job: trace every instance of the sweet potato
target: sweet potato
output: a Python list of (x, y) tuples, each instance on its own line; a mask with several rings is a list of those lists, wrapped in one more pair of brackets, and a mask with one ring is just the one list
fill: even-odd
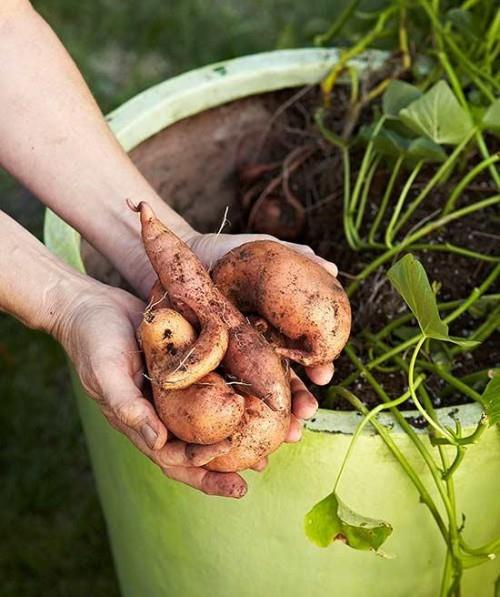
[(280, 243), (271, 241), (257, 241), (244, 244), (227, 254), (215, 267), (212, 277), (219, 289), (242, 313), (257, 313), (284, 336), (285, 346), (275, 348), (278, 353), (305, 366), (311, 366), (329, 363), (336, 359), (347, 341), (350, 332), (351, 316), (349, 301), (339, 282), (320, 265)]
[[(134, 209), (140, 213), (144, 246), (162, 286), (156, 285), (151, 307), (146, 312), (138, 333), (151, 379), (155, 403), (160, 416), (176, 436), (188, 442), (211, 443), (230, 436), (233, 448), (229, 453), (210, 462), (206, 468), (221, 471), (241, 470), (252, 466), (282, 443), (289, 425), (291, 400), (288, 374), (281, 358), (265, 339), (215, 286), (199, 261), (185, 244), (159, 222), (148, 205), (143, 202)], [(232, 385), (228, 385), (215, 373), (209, 375), (219, 364)], [(198, 325), (199, 336), (185, 318), (183, 323), (176, 316), (183, 319), (181, 312)], [(242, 397), (235, 392), (233, 386), (245, 394), (243, 411)], [(155, 310), (154, 303), (171, 305), (172, 309), (162, 306)], [(179, 409), (181, 402), (184, 410), (182, 415)], [(211, 340), (213, 354), (209, 355)]]
[(288, 369), (284, 359), (289, 358), (307, 366), (328, 363), (338, 356), (348, 338), (350, 327), (350, 310), (348, 300), (338, 281), (319, 265), (280, 243), (269, 241), (247, 243), (229, 253), (216, 266), (212, 279), (189, 248), (159, 221), (146, 203), (133, 208), (140, 213), (144, 246), (159, 279), (153, 288), (150, 302), (138, 331), (152, 385), (156, 409), (169, 430), (179, 438), (189, 443), (208, 444), (231, 438), (232, 448), (229, 453), (210, 462), (205, 468), (217, 471), (235, 471), (251, 467), (281, 444), (289, 427), (291, 403)]

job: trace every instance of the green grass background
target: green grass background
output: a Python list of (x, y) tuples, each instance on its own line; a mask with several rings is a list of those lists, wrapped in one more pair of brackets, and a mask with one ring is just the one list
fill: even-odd
[[(0, 314), (0, 462), (1, 480), (0, 503), (0, 597), (89, 596), (97, 597), (118, 595), (104, 524), (95, 489), (62, 351), (50, 338), (25, 328), (10, 317)], [(325, 30), (343, 2), (319, 0), (315, 3), (287, 0), (35, 0), (34, 5), (54, 28), (78, 64), (104, 112), (109, 111), (142, 89), (185, 70), (222, 59), (275, 48), (309, 45), (314, 34)], [(42, 237), (43, 209), (33, 197), (0, 171), (0, 208), (13, 216), (38, 237)]]

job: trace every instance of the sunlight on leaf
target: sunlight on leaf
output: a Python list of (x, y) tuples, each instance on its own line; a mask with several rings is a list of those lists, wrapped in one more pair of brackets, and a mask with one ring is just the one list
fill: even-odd
[(354, 512), (345, 505), (333, 491), (325, 498), (316, 504), (305, 517), (305, 532), (309, 539), (316, 545), (320, 547), (326, 547), (336, 541), (340, 541), (356, 550), (371, 550), (377, 552), (379, 548), (392, 533), (392, 527), (386, 522), (365, 517)]
[(407, 254), (390, 268), (387, 275), (393, 286), (405, 301), (417, 320), (423, 334), (428, 337), (438, 340), (449, 341), (467, 347), (475, 346), (479, 343), (450, 336), (447, 324), (441, 320), (435, 295), (423, 266), (412, 254)]
[(457, 99), (446, 82), (440, 80), (424, 95), (414, 101), (408, 106), (400, 111), (399, 115), (403, 123), (419, 134), (426, 136), (437, 144), (458, 144), (473, 131), (473, 124), (468, 114), (460, 105)]
[(496, 371), (491, 373), (493, 376), (488, 383), (480, 399), (488, 419), (488, 424), (491, 425), (500, 424), (500, 373)]
[(484, 128), (493, 132), (498, 135), (500, 135), (500, 97), (491, 104), (484, 115), (482, 123)]
[(416, 87), (403, 81), (398, 80), (394, 80), (389, 83), (382, 99), (383, 111), (388, 117), (398, 118), (400, 111), (417, 99), (422, 96), (422, 92)]

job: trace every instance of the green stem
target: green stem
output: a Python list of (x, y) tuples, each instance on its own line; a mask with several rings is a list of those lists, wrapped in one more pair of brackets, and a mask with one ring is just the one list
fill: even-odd
[(399, 156), (393, 168), (377, 214), (369, 232), (368, 239), (369, 245), (374, 245), (376, 234), (385, 214), (397, 177), (404, 160), (404, 156)]
[(443, 180), (454, 165), (458, 157), (475, 133), (475, 129), (473, 129), (454, 150), (446, 160), (439, 168), (417, 196), (410, 204), (408, 208), (401, 218), (395, 228), (395, 235), (403, 227), (419, 206), (440, 181)]
[(373, 161), (371, 166), (367, 174), (364, 182), (363, 189), (361, 196), (359, 208), (356, 215), (355, 225), (358, 235), (360, 230), (367, 204), (369, 191), (371, 186), (371, 182), (378, 166), (380, 162), (380, 156), (377, 156)]
[[(440, 376), (444, 380), (463, 394), (475, 401), (481, 403), (481, 395), (447, 371), (444, 368), (428, 362), (423, 361), (419, 363), (420, 367), (433, 372)], [(451, 442), (455, 444), (455, 441)]]
[(402, 190), (398, 199), (389, 223), (386, 229), (385, 238), (385, 243), (387, 247), (391, 248), (395, 230), (403, 205), (415, 179), (422, 168), (424, 161), (419, 161), (408, 178)]
[(496, 153), (482, 161), (469, 171), (456, 187), (450, 195), (442, 212), (444, 216), (454, 210), (457, 201), (463, 192), (476, 177), (478, 175), (484, 170), (500, 160), (500, 154)]
[[(434, 519), (445, 541), (448, 542), (448, 536), (447, 529), (436, 506), (433, 501), (428, 491), (411, 465), (397, 446), (391, 436), (390, 432), (376, 420), (372, 420), (371, 424), (375, 429), (401, 466), (418, 491), (422, 502), (426, 505)], [(338, 394), (351, 403), (351, 405), (366, 416), (369, 412), (365, 405), (350, 391), (340, 387), (336, 386), (335, 390)]]
[[(449, 78), (455, 93), (457, 96), (462, 106), (467, 113), (469, 118), (472, 120), (472, 115), (470, 111), (469, 105), (462, 89), (462, 86), (449, 61), (445, 52), (441, 51), (438, 54), (439, 59)], [(474, 129), (474, 134), (476, 138), (476, 142), (484, 159), (487, 159), (491, 158), (482, 133), (478, 128)], [(490, 164), (489, 169), (497, 188), (500, 188), (500, 176), (493, 164)], [(494, 98), (493, 96), (488, 99), (494, 102)]]
[(500, 274), (500, 263), (494, 267), (490, 273), (480, 286), (474, 289), (466, 300), (443, 320), (448, 324), (456, 319), (473, 305), (488, 289), (498, 278)]
[(500, 256), (487, 255), (448, 243), (441, 244), (425, 243), (413, 244), (409, 249), (414, 250), (419, 250), (442, 251), (457, 254), (462, 256), (493, 263), (500, 263)]
[[(359, 436), (367, 424), (377, 415), (383, 410), (395, 408), (409, 399), (411, 395), (409, 389), (398, 398), (388, 402), (379, 404), (367, 413), (363, 419), (358, 425), (354, 433), (337, 476), (333, 491), (337, 490), (339, 483), (348, 461), (352, 454), (356, 442)], [(419, 376), (415, 382), (416, 387), (418, 387), (424, 379), (423, 375)]]
[(500, 203), (500, 195), (495, 195), (486, 199), (480, 201), (472, 205), (467, 206), (427, 224), (412, 234), (407, 236), (396, 246), (390, 249), (371, 262), (357, 277), (357, 279), (350, 284), (347, 290), (348, 296), (352, 296), (363, 280), (394, 256), (409, 246), (437, 229), (465, 216), (480, 210), (494, 205)]
[(333, 39), (342, 29), (351, 16), (352, 16), (360, 4), (361, 0), (350, 0), (337, 18), (332, 23), (329, 29), (325, 33), (315, 36), (314, 41), (314, 45), (321, 46)]
[(423, 334), (418, 341), (411, 358), (408, 372), (409, 380), (409, 386), (412, 399), (417, 409), (430, 426), (441, 435), (447, 438), (451, 444), (455, 444), (455, 440), (454, 436), (436, 422), (426, 411), (421, 404), (416, 394), (414, 383), (414, 376), (416, 360), (419, 352), (424, 343), (428, 338)]
[[(500, 327), (500, 305), (491, 314), (486, 321), (471, 334), (468, 339), (479, 342), (483, 342)], [(472, 352), (475, 348), (475, 346), (466, 348), (458, 345), (451, 350), (451, 358), (465, 351)]]

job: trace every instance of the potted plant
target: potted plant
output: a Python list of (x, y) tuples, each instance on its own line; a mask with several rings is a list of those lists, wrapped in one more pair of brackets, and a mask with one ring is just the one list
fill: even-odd
[[(494, 67), (498, 52), (498, 22), (481, 13), (481, 3), (444, 14), (425, 0), (419, 3), (418, 35), (430, 32), (436, 51), (419, 56), (409, 48), (407, 26), (414, 19), (400, 3), (390, 3), (351, 48), (280, 51), (233, 60), (190, 72), (142, 93), (107, 118), (119, 140), (160, 193), (199, 228), (215, 231), (228, 204), (237, 215), (235, 225), (267, 230), (272, 215), (281, 225), (292, 204), (292, 233), (337, 262), (352, 301), (355, 320), (352, 338), (338, 366), (333, 385), (319, 394), (322, 406), (300, 444), (281, 447), (262, 476), (252, 475), (250, 493), (241, 503), (209, 498), (167, 480), (106, 423), (74, 377), (76, 391), (123, 592), (128, 595), (269, 595), (273, 594), (406, 595), (493, 595), (500, 568), (494, 554), (500, 549), (499, 458), (500, 379), (497, 375), (500, 259), (494, 252), (499, 200), (498, 141), (500, 105)], [(47, 245), (74, 266), (99, 276), (89, 247), (82, 247), (75, 231), (48, 212), (45, 233)], [(390, 54), (366, 49), (384, 32), (396, 26), (400, 51)], [(483, 19), (489, 23), (484, 35), (476, 34), (465, 53), (460, 43)], [(339, 22), (328, 32), (335, 36)]]

